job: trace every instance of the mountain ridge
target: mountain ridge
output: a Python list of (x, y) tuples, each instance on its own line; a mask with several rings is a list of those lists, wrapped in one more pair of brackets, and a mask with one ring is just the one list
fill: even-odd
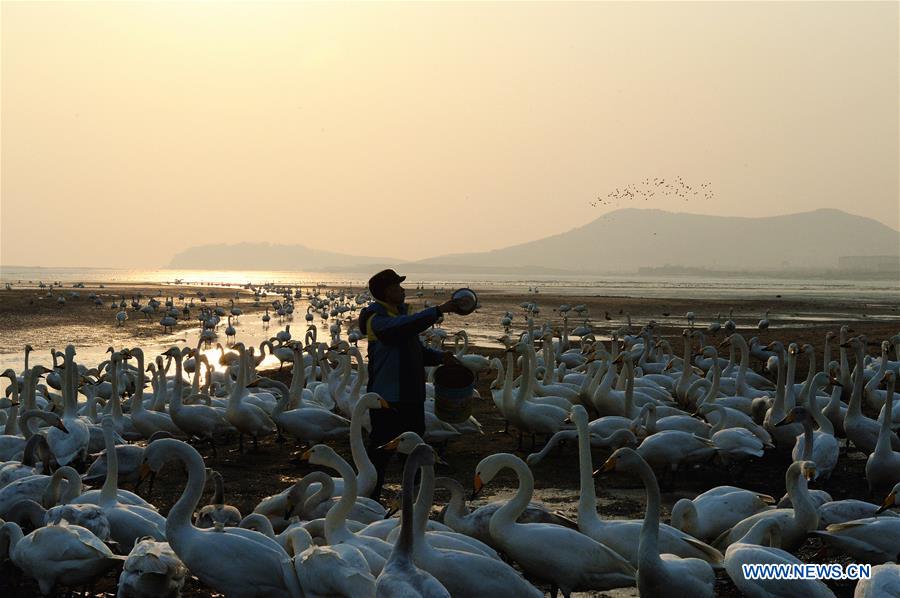
[(721, 216), (684, 213), (656, 209), (622, 208), (602, 215), (591, 221), (567, 231), (489, 251), (446, 254), (419, 260), (402, 260), (385, 257), (360, 256), (310, 248), (301, 244), (287, 245), (267, 242), (205, 245), (189, 248), (173, 256), (168, 267), (175, 268), (226, 268), (256, 270), (289, 270), (304, 271), (370, 269), (377, 267), (404, 266), (419, 271), (432, 267), (442, 270), (463, 269), (486, 272), (534, 270), (548, 274), (561, 273), (633, 272), (666, 264), (714, 270), (771, 270), (779, 268), (806, 268), (835, 269), (842, 256), (900, 256), (900, 232), (873, 219), (830, 208), (769, 217)]

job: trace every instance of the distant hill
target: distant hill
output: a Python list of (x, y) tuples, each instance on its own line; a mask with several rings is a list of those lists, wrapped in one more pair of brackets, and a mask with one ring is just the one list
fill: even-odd
[(318, 271), (368, 265), (396, 264), (402, 260), (387, 258), (357, 256), (313, 249), (298, 244), (290, 245), (263, 243), (239, 243), (237, 244), (213, 244), (193, 247), (176, 254), (168, 264), (167, 268), (206, 269), (266, 270), (307, 271)]
[(416, 262), (422, 265), (433, 264), (447, 267), (467, 264), (496, 267), (517, 267), (529, 263), (536, 267), (584, 272), (635, 272), (640, 268), (669, 264), (710, 269), (765, 270), (779, 268), (837, 268), (839, 256), (891, 256), (900, 254), (900, 232), (874, 220), (832, 209), (822, 209), (803, 213), (762, 218), (728, 217), (675, 213), (659, 210), (621, 209), (604, 215), (585, 225), (557, 235), (488, 252), (444, 255)]
[(313, 249), (304, 246), (263, 243), (213, 244), (190, 248), (174, 256), (167, 267), (175, 268), (319, 271), (373, 271), (379, 267), (403, 267), (407, 272), (565, 274), (615, 272), (636, 273), (640, 270), (672, 265), (684, 268), (700, 268), (713, 272), (809, 269), (832, 270), (839, 268), (839, 258), (849, 256), (897, 256), (900, 252), (900, 232), (874, 220), (832, 209), (763, 218), (728, 217), (675, 213), (659, 210), (622, 209), (604, 215), (582, 226), (560, 234), (488, 252), (452, 254), (412, 262), (382, 257), (357, 256)]

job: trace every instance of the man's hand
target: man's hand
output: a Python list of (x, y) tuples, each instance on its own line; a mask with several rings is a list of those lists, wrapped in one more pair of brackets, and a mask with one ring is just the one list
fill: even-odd
[(459, 360), (457, 359), (452, 351), (444, 351), (443, 358), (443, 365), (455, 365), (459, 364)]
[(453, 299), (446, 301), (437, 307), (442, 313), (459, 313), (459, 307)]

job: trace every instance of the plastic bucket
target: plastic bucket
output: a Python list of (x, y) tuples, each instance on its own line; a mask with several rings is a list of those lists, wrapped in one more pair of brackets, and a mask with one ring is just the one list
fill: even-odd
[(453, 365), (442, 365), (435, 370), (434, 378), (435, 400), (435, 415), (444, 422), (452, 424), (465, 422), (471, 415), (473, 396), (475, 385), (475, 374), (465, 366), (452, 364)]

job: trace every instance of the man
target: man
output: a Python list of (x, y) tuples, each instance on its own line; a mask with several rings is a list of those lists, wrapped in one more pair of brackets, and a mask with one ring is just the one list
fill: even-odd
[(418, 336), (446, 313), (459, 313), (458, 307), (452, 300), (413, 314), (408, 313), (409, 307), (405, 302), (405, 291), (401, 285), (405, 278), (390, 268), (377, 273), (368, 282), (369, 290), (375, 301), (362, 310), (359, 317), (359, 328), (368, 338), (368, 377), (367, 391), (377, 393), (389, 403), (391, 409), (370, 410), (371, 428), (367, 452), (379, 475), (371, 497), (377, 501), (380, 497), (386, 467), (394, 453), (377, 448), (404, 432), (410, 430), (424, 437), (425, 366), (434, 366), (455, 361), (452, 353), (425, 348)]

